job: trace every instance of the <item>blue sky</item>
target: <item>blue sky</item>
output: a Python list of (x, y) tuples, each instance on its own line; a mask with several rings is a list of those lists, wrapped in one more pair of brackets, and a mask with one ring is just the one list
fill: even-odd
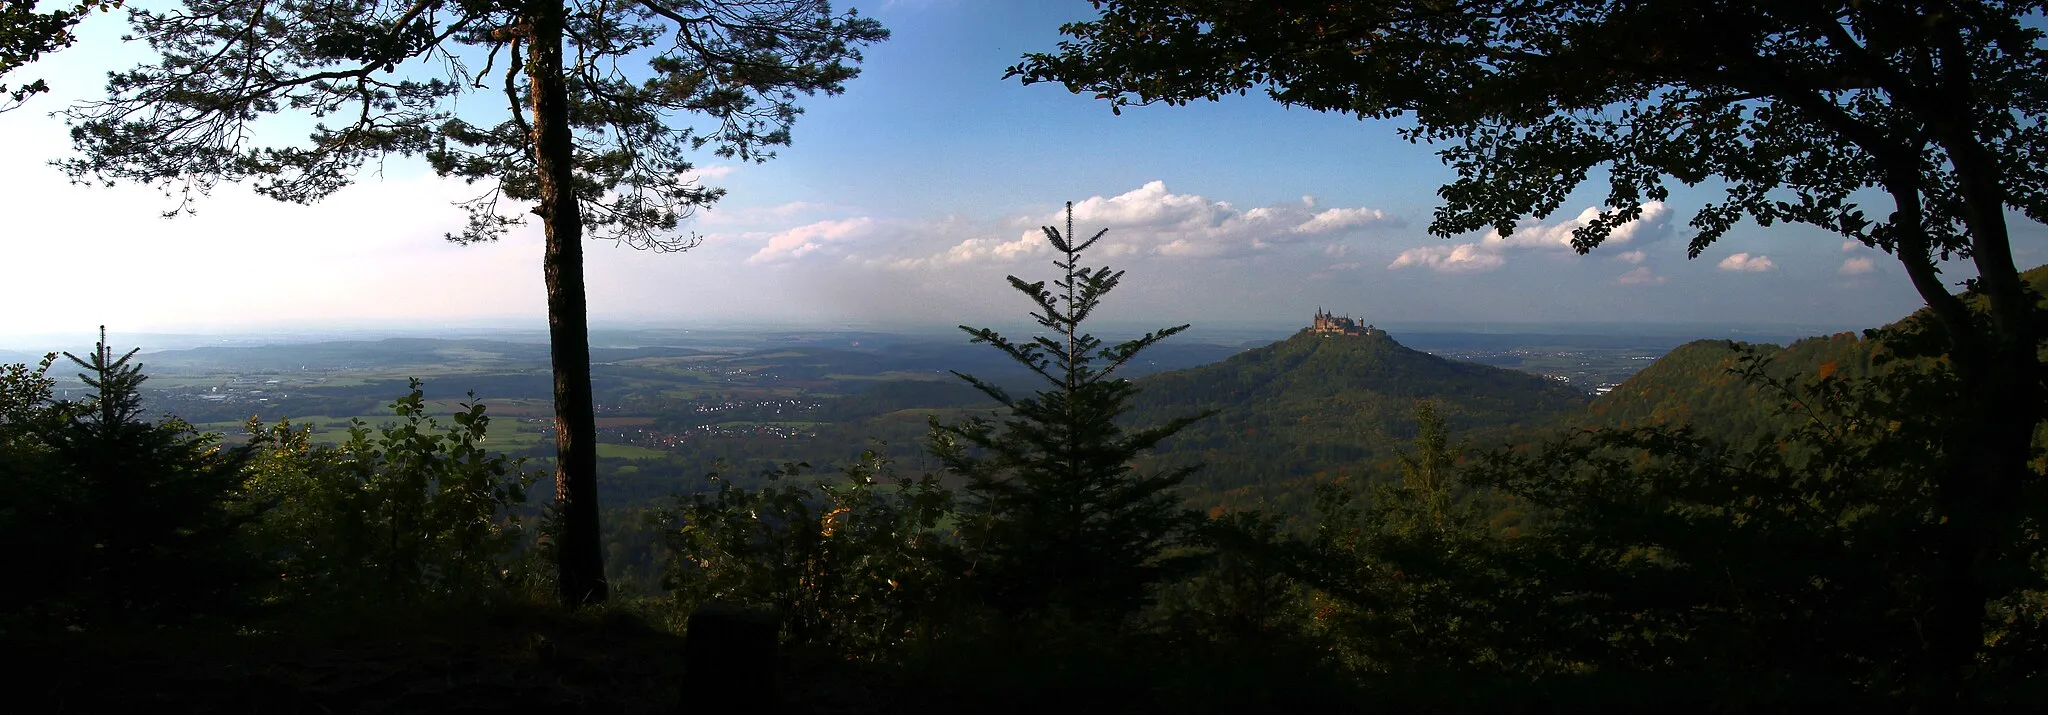
[[(1427, 148), (1398, 140), (1394, 124), (1286, 109), (1258, 95), (1193, 106), (1139, 108), (1114, 117), (1100, 101), (1001, 78), (1022, 52), (1052, 48), (1060, 22), (1085, 16), (1087, 2), (900, 0), (854, 5), (894, 31), (891, 41), (869, 49), (863, 73), (841, 97), (812, 99), (790, 146), (768, 164), (735, 166), (704, 156), (702, 178), (731, 192), (687, 227), (707, 240), (687, 254), (650, 254), (593, 242), (588, 272), (596, 321), (675, 324), (953, 325), (1021, 318), (1026, 305), (1003, 288), (1002, 275), (1047, 278), (1051, 268), (1035, 227), (1056, 221), (1061, 201), (1076, 201), (1079, 228), (1111, 230), (1095, 261), (1130, 271), (1105, 320), (1227, 325), (1301, 323), (1319, 306), (1386, 324), (1580, 322), (1877, 325), (1920, 304), (1891, 258), (1806, 228), (1744, 226), (1697, 260), (1686, 261), (1684, 217), (1710, 196), (1680, 193), (1621, 240), (1583, 257), (1563, 248), (1560, 238), (1598, 195), (1584, 190), (1563, 211), (1504, 240), (1474, 236), (1440, 240), (1425, 233), (1437, 186), (1451, 177)], [(171, 202), (146, 187), (73, 187), (43, 163), (69, 151), (62, 124), (47, 113), (99, 91), (101, 74), (141, 60), (117, 16), (100, 16), (87, 25), (81, 44), (19, 73), (50, 78), (59, 91), (0, 118), (0, 206), (10, 216), (0, 246), (10, 265), (0, 300), (15, 307), (0, 334), (78, 332), (103, 323), (117, 331), (203, 331), (441, 325), (543, 325), (538, 231), (528, 228), (490, 246), (456, 247), (439, 239), (463, 220), (448, 204), (471, 193), (402, 158), (365, 171), (359, 184), (309, 208), (279, 204), (224, 186), (187, 217), (159, 219)], [(2048, 260), (2043, 227), (2020, 223), (2016, 258), (2028, 267)]]

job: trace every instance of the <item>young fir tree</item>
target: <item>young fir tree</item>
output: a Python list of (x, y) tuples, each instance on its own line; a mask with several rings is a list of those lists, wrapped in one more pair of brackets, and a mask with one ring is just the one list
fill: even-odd
[(1179, 506), (1174, 490), (1196, 467), (1191, 466), (1159, 472), (1142, 472), (1133, 466), (1134, 459), (1206, 414), (1179, 418), (1155, 427), (1128, 430), (1117, 423), (1137, 389), (1115, 372), (1144, 349), (1189, 327), (1181, 324), (1109, 347), (1080, 328), (1125, 274), (1081, 265), (1082, 254), (1106, 233), (1106, 229), (1083, 241), (1074, 240), (1071, 202), (1066, 233), (1045, 226), (1046, 239), (1061, 256), (1054, 263), (1063, 273), (1049, 291), (1044, 281), (1028, 282), (1010, 275), (1010, 285), (1033, 301), (1035, 321), (1051, 333), (1016, 343), (989, 329), (960, 326), (977, 343), (988, 343), (1029, 369), (1046, 387), (1031, 397), (1016, 398), (1000, 387), (964, 373), (954, 373), (1004, 406), (1009, 415), (999, 422), (978, 416), (954, 425), (932, 421), (931, 453), (950, 471), (965, 477), (960, 531), (962, 547), (972, 566), (971, 581), (989, 604), (1004, 612), (1056, 612), (1084, 620), (1113, 620), (1129, 614), (1146, 601), (1148, 587), (1162, 577), (1162, 554), (1195, 518)]
[(49, 565), (55, 618), (64, 621), (166, 623), (191, 619), (232, 608), (255, 563), (237, 541), (237, 529), (250, 518), (249, 507), (238, 501), (247, 449), (223, 449), (216, 435), (200, 433), (176, 418), (154, 423), (142, 420), (141, 385), (147, 379), (131, 352), (116, 357), (106, 345), (104, 333), (91, 356), (64, 355), (85, 371), (78, 376), (92, 392), (86, 404), (68, 409), (69, 418), (51, 426), (46, 441), (54, 458), (50, 500), (43, 513), (60, 525), (60, 533), (41, 538), (48, 550), (34, 556)]

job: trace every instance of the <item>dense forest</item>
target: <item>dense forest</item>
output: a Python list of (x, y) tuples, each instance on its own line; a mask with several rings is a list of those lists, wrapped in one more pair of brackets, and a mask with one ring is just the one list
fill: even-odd
[[(816, 2), (257, 4), (189, 0), (182, 10), (137, 10), (134, 28), (164, 58), (110, 78), (107, 102), (73, 108), (74, 179), (193, 186), (248, 180), (276, 199), (313, 202), (385, 156), (423, 157), (439, 175), (492, 183), (544, 227), (550, 371), (516, 388), (547, 393), (551, 444), (498, 450), (503, 418), (479, 400), (436, 414), (418, 381), (357, 386), (389, 418), (321, 444), (301, 425), (253, 420), (237, 438), (144, 410), (145, 366), (111, 345), (0, 367), (0, 647), (24, 655), (0, 680), (24, 711), (440, 712), (444, 711), (731, 712), (1807, 711), (2036, 712), (2048, 707), (2048, 298), (2048, 269), (2015, 267), (2010, 222), (2048, 219), (2048, 188), (2033, 161), (2048, 149), (2048, 51), (2037, 5), (1846, 3), (1787, 8), (1709, 3), (1222, 3), (1104, 0), (1051, 52), (1026, 55), (1008, 76), (1093, 95), (1110, 105), (1183, 104), (1258, 90), (1287, 105), (1366, 118), (1399, 117), (1455, 171), (1429, 230), (1448, 238), (1552, 214), (1580, 182), (1605, 183), (1607, 206), (1569, 239), (1590, 252), (1680, 183), (1726, 192), (1690, 220), (1694, 256), (1739, 222), (1804, 224), (1894, 256), (1927, 308), (1888, 326), (1781, 347), (1696, 342), (1593, 401), (1541, 377), (1424, 355), (1383, 334), (1302, 335), (1190, 369), (1139, 375), (1188, 325), (1106, 342), (1088, 328), (1126, 276), (1091, 264), (1116, 238), (1045, 226), (1054, 271), (1008, 279), (1031, 333), (962, 326), (986, 361), (930, 367), (959, 381), (901, 381), (818, 407), (840, 421), (824, 444), (879, 447), (827, 466), (749, 458), (683, 484), (660, 463), (601, 456), (597, 405), (658, 374), (634, 359), (697, 357), (664, 349), (592, 351), (582, 282), (584, 234), (679, 251), (678, 221), (723, 193), (683, 180), (693, 150), (760, 160), (788, 142), (798, 96), (841, 92), (881, 25)], [(72, 43), (72, 27), (108, 2), (0, 5), (0, 75)], [(502, 80), (417, 81), (376, 71), (459, 46), (512, 62)], [(242, 143), (251, 118), (292, 110), (344, 121), (283, 149)], [(483, 88), (503, 91), (509, 119), (481, 127), (445, 108)], [(490, 241), (513, 221), (476, 205), (457, 241)], [(793, 349), (795, 379), (826, 374), (822, 354)], [(648, 54), (653, 80), (601, 69)], [(0, 89), (15, 104), (46, 89), (39, 82)], [(701, 416), (674, 414), (667, 427), (714, 426)], [(80, 395), (58, 393), (62, 372), (77, 372)], [(674, 117), (715, 118), (704, 135)], [(1956, 293), (1942, 271), (1975, 273)]]

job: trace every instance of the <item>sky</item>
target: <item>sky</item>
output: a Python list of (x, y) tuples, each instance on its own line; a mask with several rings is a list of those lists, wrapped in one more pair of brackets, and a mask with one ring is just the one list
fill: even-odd
[[(1681, 191), (1588, 256), (1575, 255), (1563, 242), (1599, 199), (1584, 188), (1555, 216), (1527, 223), (1511, 237), (1428, 235), (1436, 187), (1453, 178), (1429, 148), (1398, 139), (1398, 121), (1369, 121), (1284, 107), (1257, 95), (1183, 107), (1140, 107), (1113, 116), (1106, 103), (1050, 85), (1025, 86), (1002, 75), (1023, 53), (1053, 48), (1060, 23), (1088, 16), (1085, 0), (876, 0), (851, 4), (891, 29), (841, 96), (808, 99), (792, 145), (766, 164), (735, 164), (704, 155), (698, 178), (730, 193), (683, 227), (705, 239), (698, 249), (666, 255), (593, 240), (587, 270), (592, 320), (601, 325), (943, 326), (1019, 320), (1030, 306), (1005, 287), (1003, 276), (1053, 277), (1040, 226), (1062, 223), (1061, 202), (1072, 201), (1077, 229), (1109, 231), (1088, 262), (1129, 271), (1101, 314), (1105, 322), (1214, 325), (1304, 325), (1317, 307), (1383, 324), (1690, 323), (1876, 326), (1921, 305), (1891, 257), (1809, 228), (1741, 226), (1697, 259), (1687, 260), (1685, 218), (1711, 195)], [(101, 92), (104, 73), (149, 59), (139, 44), (119, 42), (123, 20), (111, 14), (88, 21), (79, 44), (9, 78), (46, 77), (57, 90), (0, 117), (0, 304), (10, 306), (0, 337), (87, 331), (104, 323), (113, 333), (544, 326), (539, 229), (530, 225), (491, 245), (456, 246), (441, 239), (464, 221), (452, 204), (479, 191), (401, 157), (363, 169), (356, 184), (310, 207), (279, 203), (227, 185), (195, 203), (195, 215), (161, 218), (176, 202), (145, 186), (75, 186), (47, 163), (71, 152), (58, 108)], [(2016, 227), (2016, 258), (2025, 267), (2048, 261), (2048, 230), (2022, 220)]]

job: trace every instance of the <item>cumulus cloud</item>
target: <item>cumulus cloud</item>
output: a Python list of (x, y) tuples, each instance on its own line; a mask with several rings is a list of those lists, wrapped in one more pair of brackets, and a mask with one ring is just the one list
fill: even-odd
[(1404, 251), (1389, 265), (1388, 269), (1399, 269), (1411, 267), (1426, 267), (1439, 272), (1454, 273), (1485, 272), (1499, 268), (1506, 260), (1496, 251), (1489, 251), (1476, 244), (1459, 244), (1454, 246), (1428, 246), (1415, 248)]
[(1843, 275), (1857, 275), (1870, 273), (1876, 271), (1875, 259), (1868, 257), (1852, 257), (1845, 260), (1838, 271)]
[[(1013, 240), (983, 237), (967, 239), (935, 255), (876, 261), (876, 264), (895, 268), (914, 269), (935, 268), (976, 262), (991, 261), (1009, 262), (1027, 256), (1050, 252), (1050, 248), (1041, 232), (1035, 235), (1028, 234)], [(1118, 254), (1112, 250), (1111, 255)], [(1114, 249), (1113, 243), (1109, 248)]]
[[(1074, 203), (1074, 227), (1082, 239), (1107, 228), (1110, 237), (1090, 251), (1097, 258), (1161, 257), (1179, 259), (1230, 259), (1280, 251), (1342, 259), (1353, 251), (1344, 241), (1356, 233), (1398, 222), (1383, 211), (1364, 207), (1320, 207), (1312, 196), (1278, 205), (1245, 209), (1197, 195), (1172, 193), (1162, 181), (1154, 181), (1116, 196), (1096, 196)], [(745, 262), (754, 265), (850, 258), (863, 265), (903, 269), (927, 269), (971, 265), (1006, 265), (1051, 252), (1041, 226), (1066, 224), (1064, 210), (1046, 216), (1019, 215), (999, 220), (885, 220), (863, 217), (822, 220), (777, 231), (752, 231), (712, 237), (720, 240), (759, 245)], [(799, 202), (780, 206), (743, 209), (709, 216), (718, 225), (773, 226), (815, 215), (830, 207)]]
[(1309, 235), (1319, 235), (1359, 228), (1386, 221), (1388, 217), (1384, 212), (1375, 209), (1361, 208), (1333, 208), (1316, 213), (1309, 220), (1294, 227), (1291, 232)]
[(1623, 274), (1615, 279), (1616, 284), (1627, 285), (1650, 285), (1666, 283), (1668, 279), (1664, 276), (1654, 274), (1649, 266), (1640, 266)]
[(1851, 239), (1847, 239), (1842, 242), (1841, 250), (1844, 252), (1855, 252), (1869, 247), (1859, 241)]
[[(1197, 195), (1172, 193), (1162, 181), (1154, 181), (1117, 196), (1095, 196), (1073, 204), (1076, 225), (1107, 229), (1125, 252), (1188, 258), (1223, 258), (1240, 256), (1294, 244), (1321, 243), (1324, 251), (1341, 255), (1342, 249), (1335, 239), (1370, 228), (1392, 224), (1396, 221), (1382, 210), (1360, 207), (1319, 208), (1314, 196), (1304, 196), (1300, 202), (1247, 209)], [(1033, 225), (1057, 225), (1065, 222), (1064, 211), (1034, 220)], [(1041, 240), (1038, 230), (1026, 230), (1024, 240)]]
[(1774, 263), (1767, 255), (1754, 255), (1744, 252), (1731, 255), (1719, 262), (1718, 268), (1725, 271), (1758, 272), (1768, 271), (1774, 268)]
[[(1141, 255), (1183, 259), (1230, 259), (1299, 246), (1341, 259), (1351, 250), (1343, 241), (1344, 237), (1397, 221), (1381, 210), (1359, 207), (1319, 207), (1315, 196), (1303, 196), (1300, 202), (1246, 209), (1198, 195), (1172, 193), (1162, 181), (1151, 181), (1136, 189), (1114, 196), (1095, 196), (1073, 203), (1074, 228), (1085, 238), (1107, 228), (1109, 237), (1093, 250), (1095, 256), (1114, 259)], [(1050, 251), (1040, 226), (1063, 226), (1067, 218), (1064, 210), (1041, 216), (1020, 216), (1004, 223), (1015, 233), (958, 237), (960, 230), (947, 231), (909, 229), (902, 243), (910, 253), (874, 263), (898, 268), (917, 269), (976, 263), (1008, 263)], [(951, 240), (950, 245), (918, 250), (939, 240)]]
[[(1490, 235), (1475, 242), (1448, 247), (1436, 246), (1406, 250), (1390, 265), (1390, 269), (1424, 266), (1443, 272), (1473, 272), (1495, 269), (1505, 264), (1507, 252), (1521, 250), (1572, 250), (1571, 241), (1572, 232), (1589, 224), (1600, 215), (1600, 207), (1589, 207), (1575, 217), (1553, 224), (1525, 227), (1506, 237)], [(1622, 244), (1661, 237), (1669, 232), (1669, 208), (1661, 202), (1644, 203), (1641, 218), (1612, 230), (1604, 245)], [(1615, 258), (1630, 263), (1639, 263), (1647, 257), (1643, 251), (1635, 250), (1618, 254)]]
[[(1592, 223), (1601, 213), (1600, 207), (1588, 207), (1575, 217), (1553, 224), (1518, 228), (1513, 234), (1505, 237), (1491, 235), (1485, 241), (1513, 248), (1570, 248), (1573, 232)], [(1669, 208), (1663, 203), (1654, 201), (1643, 204), (1642, 214), (1638, 219), (1613, 229), (1602, 245), (1626, 244), (1641, 238), (1645, 239), (1657, 237), (1669, 230)]]
[(875, 222), (866, 216), (854, 218), (821, 221), (789, 229), (769, 235), (765, 245), (744, 262), (751, 265), (785, 262), (800, 259), (829, 245), (862, 237), (871, 232)]

